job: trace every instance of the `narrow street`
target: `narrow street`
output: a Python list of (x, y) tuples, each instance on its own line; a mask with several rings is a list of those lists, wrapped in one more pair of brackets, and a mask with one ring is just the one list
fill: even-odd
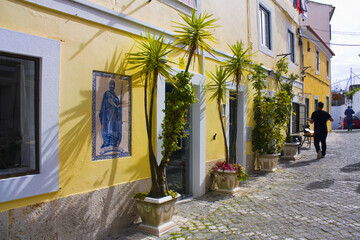
[(353, 130), (353, 132), (339, 131), (330, 133), (327, 140), (328, 148), (326, 157), (316, 161), (316, 154), (312, 143), (311, 149), (301, 151), (301, 159), (297, 161), (280, 161), (276, 173), (255, 173), (250, 175), (248, 181), (241, 184), (242, 191), (233, 197), (211, 192), (200, 198), (184, 201), (177, 204), (175, 220), (178, 226), (172, 233), (166, 234), (159, 238), (138, 232), (135, 225), (123, 231), (106, 238), (107, 240), (120, 239), (255, 239), (360, 239), (360, 131)]

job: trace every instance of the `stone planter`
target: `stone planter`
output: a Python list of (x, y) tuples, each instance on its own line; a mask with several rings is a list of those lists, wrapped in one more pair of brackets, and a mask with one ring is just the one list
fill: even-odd
[(159, 199), (146, 197), (144, 200), (136, 199), (137, 207), (138, 212), (141, 218), (142, 222), (138, 228), (140, 230), (159, 236), (173, 229), (176, 225), (172, 220), (175, 210), (175, 204), (177, 200), (180, 196), (180, 194), (178, 194), (177, 198), (172, 198), (171, 196), (167, 196)]
[(278, 153), (274, 154), (272, 154), (260, 155), (259, 158), (260, 170), (263, 171), (269, 172), (273, 172), (277, 169), (277, 165), (280, 154)]
[(217, 191), (222, 193), (231, 194), (231, 195), (239, 191), (240, 190), (239, 185), (240, 181), (238, 179), (238, 173), (235, 171), (229, 171), (223, 170), (225, 171), (216, 171), (214, 172), (216, 181), (218, 187)]
[(285, 143), (284, 147), (283, 148), (284, 156), (282, 156), (282, 159), (285, 160), (298, 160), (300, 157), (298, 150), (300, 143), (296, 142), (298, 143)]

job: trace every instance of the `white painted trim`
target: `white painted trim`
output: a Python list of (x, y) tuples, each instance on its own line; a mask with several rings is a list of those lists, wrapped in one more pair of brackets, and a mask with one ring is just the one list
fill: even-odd
[[(192, 124), (192, 132), (191, 137), (192, 151), (190, 152), (192, 165), (191, 181), (191, 189), (194, 197), (200, 196), (206, 193), (206, 188), (206, 120), (206, 98), (204, 89), (205, 79), (202, 75), (196, 73), (192, 73), (193, 75), (192, 82), (196, 91), (196, 95), (199, 100), (191, 106)], [(162, 110), (165, 109), (165, 83), (164, 78), (160, 78), (159, 80), (157, 91), (157, 136), (159, 136), (161, 132), (161, 124), (165, 116)], [(162, 157), (161, 150), (162, 140), (157, 138), (156, 154), (158, 163), (160, 162)], [(178, 69), (173, 69), (175, 73), (183, 70)]]
[(40, 173), (38, 174), (15, 177), (3, 179), (0, 179), (0, 202), (4, 202), (47, 193), (54, 192), (59, 190), (59, 87), (60, 65), (60, 41), (40, 37), (23, 33), (0, 28), (0, 51), (16, 54), (30, 56), (40, 58), (40, 109), (39, 113), (40, 117), (40, 135)]
[[(166, 29), (157, 26), (108, 8), (102, 6), (86, 0), (59, 0), (55, 1), (41, 0), (24, 0), (24, 1), (50, 9), (77, 17), (89, 21), (110, 27), (119, 30), (139, 36), (144, 35), (145, 31), (151, 30), (152, 32), (159, 33), (163, 33), (166, 38), (171, 41), (174, 41), (174, 37), (175, 33)], [(219, 49), (215, 49), (215, 52), (219, 55), (232, 56), (227, 53)], [(224, 57), (217, 57), (215, 58), (211, 55), (206, 53), (206, 57), (209, 58), (221, 61)], [(199, 0), (197, 8), (201, 10), (201, 1)]]
[(315, 103), (315, 101), (316, 99), (319, 103), (319, 96), (315, 95), (313, 97), (313, 112), (316, 111), (317, 107)]
[[(178, 0), (160, 0), (158, 1), (162, 2), (167, 5), (187, 15), (191, 16), (193, 8), (190, 6)], [(199, 1), (201, 0), (196, 0), (197, 7), (196, 5), (195, 9), (199, 9)]]

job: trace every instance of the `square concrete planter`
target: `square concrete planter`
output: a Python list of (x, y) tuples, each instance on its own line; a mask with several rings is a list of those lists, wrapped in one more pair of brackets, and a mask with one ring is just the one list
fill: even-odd
[(240, 190), (239, 185), (240, 181), (238, 179), (238, 173), (235, 171), (229, 171), (223, 170), (225, 171), (214, 171), (216, 182), (218, 187), (217, 191), (221, 193), (231, 194), (231, 195), (239, 191)]
[(263, 171), (270, 172), (274, 172), (277, 168), (278, 161), (280, 154), (278, 153), (274, 154), (270, 154), (260, 155), (259, 158), (260, 170)]
[(300, 143), (285, 143), (283, 148), (284, 156), (282, 156), (282, 159), (285, 160), (296, 160), (300, 159), (300, 156), (298, 152), (298, 149), (300, 145)]
[(172, 198), (171, 196), (167, 196), (159, 199), (146, 197), (144, 200), (136, 199), (137, 207), (140, 216), (142, 221), (138, 229), (148, 233), (153, 234), (159, 236), (173, 229), (177, 225), (171, 220), (175, 212), (175, 204), (180, 195), (178, 194), (177, 198)]

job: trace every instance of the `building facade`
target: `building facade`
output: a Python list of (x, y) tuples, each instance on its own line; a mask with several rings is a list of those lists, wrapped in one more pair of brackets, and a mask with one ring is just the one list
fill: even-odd
[[(0, 209), (0, 235), (6, 238), (45, 238), (74, 239), (80, 238), (99, 239), (132, 223), (137, 217), (132, 195), (137, 192), (144, 192), (149, 188), (150, 178), (143, 100), (143, 84), (137, 77), (135, 71), (127, 71), (124, 60), (127, 52), (134, 51), (134, 41), (147, 31), (164, 34), (171, 42), (175, 35), (172, 21), (181, 22), (180, 13), (190, 15), (192, 10), (213, 14), (220, 26), (214, 30), (216, 55), (212, 56), (208, 54), (198, 55), (190, 70), (194, 75), (192, 80), (199, 101), (191, 107), (188, 122), (192, 127), (188, 129), (189, 137), (181, 142), (182, 150), (176, 153), (167, 173), (169, 184), (186, 197), (203, 195), (208, 189), (210, 172), (213, 164), (224, 159), (223, 142), (219, 120), (212, 116), (217, 116), (216, 104), (209, 102), (209, 93), (205, 92), (203, 86), (209, 81), (205, 72), (212, 71), (231, 54), (228, 46), (240, 41), (254, 53), (252, 60), (257, 63), (262, 63), (268, 73), (267, 90), (270, 96), (276, 92), (273, 69), (277, 61), (284, 56), (289, 59), (289, 73), (300, 74), (301, 50), (298, 40), (299, 36), (300, 16), (289, 0), (196, 1), (174, 0), (140, 1), (64, 0), (54, 1), (32, 0), (14, 1), (6, 0), (0, 2), (0, 70), (1, 110), (2, 117), (1, 128)], [(231, 132), (230, 119), (235, 110), (239, 113), (236, 161), (244, 166), (247, 171), (253, 171), (254, 161), (251, 143), (251, 130), (254, 125), (252, 102), (253, 89), (245, 76), (240, 86), (238, 109), (233, 109), (229, 100), (224, 112), (227, 122), (227, 135)], [(156, 138), (160, 134), (165, 97), (170, 85), (161, 80), (158, 84), (155, 138), (159, 160), (161, 141)], [(294, 104), (301, 104), (301, 94), (305, 88), (302, 81), (296, 81)], [(175, 52), (168, 56), (180, 65), (173, 64), (173, 71), (181, 71), (182, 52)], [(121, 103), (121, 110), (113, 111), (108, 102)], [(116, 114), (116, 118), (104, 118), (112, 114)], [(111, 129), (104, 127), (113, 122)], [(321, 68), (321, 75), (326, 72)]]
[[(331, 58), (336, 55), (334, 53), (330, 47), (331, 33), (331, 28), (330, 24), (331, 18), (335, 10), (334, 6), (309, 1), (308, 8), (309, 12), (309, 16), (303, 23), (301, 28), (302, 36), (304, 62), (303, 66), (302, 75), (304, 78), (304, 91), (306, 118), (311, 117), (311, 113), (316, 110), (317, 103), (321, 100), (324, 104), (324, 110), (331, 114)], [(331, 130), (331, 124), (329, 121), (328, 125), (328, 129)]]

